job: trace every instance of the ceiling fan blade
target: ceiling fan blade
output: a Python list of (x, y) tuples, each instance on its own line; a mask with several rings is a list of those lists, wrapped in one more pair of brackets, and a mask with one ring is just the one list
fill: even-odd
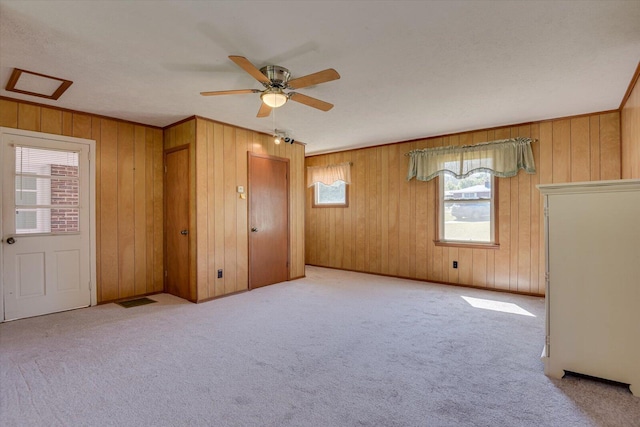
[(271, 114), (272, 108), (262, 102), (258, 113), (257, 116), (258, 118), (267, 117)]
[(270, 80), (265, 75), (261, 73), (259, 69), (254, 66), (251, 62), (244, 57), (240, 56), (228, 56), (231, 60), (261, 83), (270, 84)]
[(288, 87), (293, 89), (297, 89), (327, 82), (335, 80), (340, 79), (340, 76), (335, 69), (328, 69), (321, 71), (301, 77), (288, 81)]
[(259, 90), (255, 89), (243, 89), (241, 90), (235, 90), (219, 91), (215, 91), (201, 92), (200, 94), (204, 96), (224, 95), (241, 94), (256, 93), (260, 92)]
[(324, 111), (328, 111), (333, 108), (333, 104), (322, 101), (318, 99), (294, 92), (288, 94), (291, 100), (298, 102), (317, 109)]

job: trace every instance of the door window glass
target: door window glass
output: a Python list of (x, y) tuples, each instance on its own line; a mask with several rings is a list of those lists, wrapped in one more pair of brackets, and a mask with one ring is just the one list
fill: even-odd
[(49, 150), (40, 148), (18, 146), (15, 150), (15, 171), (15, 213), (16, 234), (47, 233), (66, 233), (79, 231), (79, 207), (80, 203), (79, 180), (79, 153), (74, 151)]

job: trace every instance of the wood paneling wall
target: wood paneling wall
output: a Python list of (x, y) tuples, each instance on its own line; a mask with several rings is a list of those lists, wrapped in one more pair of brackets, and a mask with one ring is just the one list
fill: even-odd
[(622, 179), (640, 179), (640, 85), (638, 85), (638, 74), (640, 71), (640, 63), (635, 76), (635, 81), (632, 82), (633, 86), (630, 96), (626, 101), (621, 111), (622, 156)]
[[(613, 179), (620, 179), (620, 112), (608, 112), (516, 126), (477, 131), (382, 146), (307, 157), (306, 166), (334, 164), (349, 161), (353, 164), (349, 208), (312, 208), (312, 190), (306, 189), (306, 264), (433, 281), (506, 290), (522, 293), (544, 295), (544, 270), (542, 200), (536, 184)], [(498, 180), (499, 250), (435, 246), (437, 181), (421, 182), (414, 180), (406, 181), (408, 159), (404, 154), (413, 149), (440, 146), (473, 144), (518, 136), (529, 137), (540, 140), (533, 143), (537, 174), (529, 175), (522, 171), (515, 177)], [(458, 260), (459, 269), (452, 269), (452, 260)]]
[[(165, 129), (165, 149), (185, 144), (191, 144), (192, 204), (191, 215), (191, 272), (194, 300), (202, 301), (248, 289), (248, 187), (248, 151), (290, 158), (290, 279), (303, 277), (305, 264), (304, 253), (304, 146), (300, 144), (285, 144), (275, 145), (268, 135), (198, 117)], [(241, 199), (236, 186), (244, 186), (247, 199)], [(217, 269), (223, 269), (223, 278), (217, 279)]]
[(163, 291), (163, 230), (162, 129), (102, 117), (13, 100), (1, 99), (0, 104), (0, 126), (96, 140), (96, 230), (98, 303)]

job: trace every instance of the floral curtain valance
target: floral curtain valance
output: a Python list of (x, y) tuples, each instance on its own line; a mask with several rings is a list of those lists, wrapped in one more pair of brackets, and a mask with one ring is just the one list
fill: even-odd
[(514, 138), (467, 146), (453, 146), (414, 150), (406, 154), (410, 159), (407, 180), (414, 178), (423, 181), (428, 181), (443, 173), (448, 173), (460, 179), (477, 172), (488, 172), (498, 177), (509, 177), (517, 175), (519, 169), (523, 169), (530, 174), (535, 174), (535, 166), (531, 146), (532, 138)]
[(343, 181), (349, 185), (351, 181), (350, 167), (352, 163), (346, 162), (337, 165), (319, 166), (313, 166), (307, 167), (307, 187), (312, 187), (315, 183), (320, 182), (326, 185), (330, 185), (339, 180)]

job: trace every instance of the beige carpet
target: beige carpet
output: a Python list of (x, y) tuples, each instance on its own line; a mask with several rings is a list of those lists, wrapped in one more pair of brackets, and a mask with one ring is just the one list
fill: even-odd
[[(127, 309), (113, 304), (0, 324), (0, 425), (10, 426), (640, 426), (640, 401), (625, 388), (578, 378), (552, 380), (544, 376), (540, 357), (544, 333), (544, 299), (307, 267), (307, 278), (197, 305), (166, 295), (152, 296), (158, 303)], [(469, 301), (512, 303), (534, 316), (473, 307)]]

